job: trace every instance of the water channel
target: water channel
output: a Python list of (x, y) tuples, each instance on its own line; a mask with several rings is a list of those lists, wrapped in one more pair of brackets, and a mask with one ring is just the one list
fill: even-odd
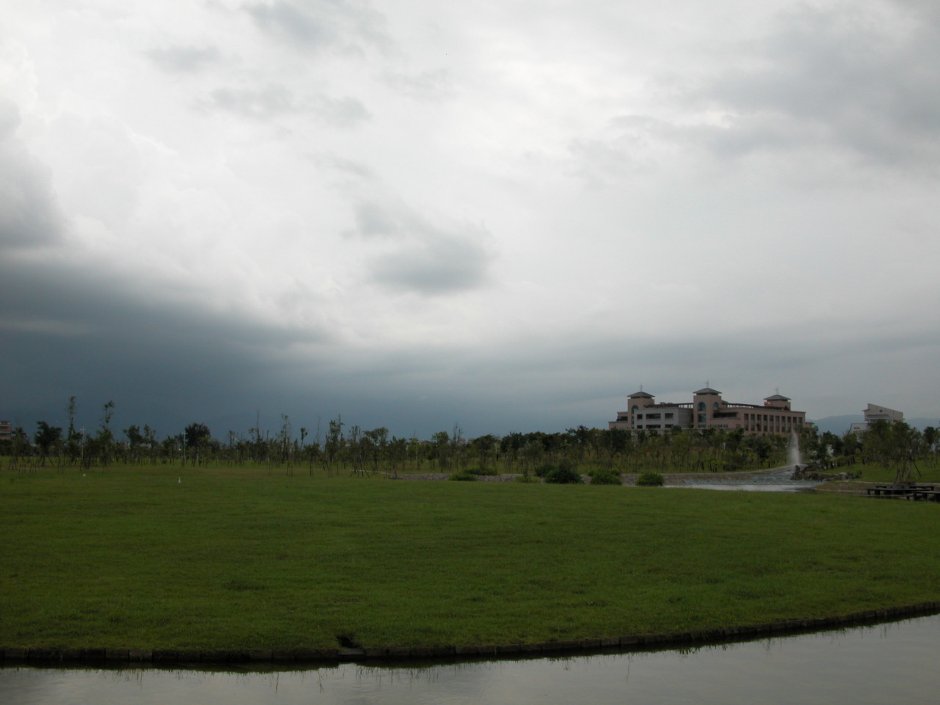
[(859, 628), (676, 651), (666, 651), (413, 666), (381, 667), (346, 664), (301, 670), (255, 671), (170, 670), (130, 668), (108, 669), (70, 669), (17, 666), (0, 669), (0, 702), (6, 705), (163, 704), (239, 705), (248, 703), (311, 704), (319, 705), (379, 703), (393, 705), (508, 703), (548, 705), (577, 702), (597, 704), (625, 703), (649, 705), (699, 703), (795, 704), (912, 705), (940, 700), (940, 670), (936, 667), (940, 640), (940, 615)]

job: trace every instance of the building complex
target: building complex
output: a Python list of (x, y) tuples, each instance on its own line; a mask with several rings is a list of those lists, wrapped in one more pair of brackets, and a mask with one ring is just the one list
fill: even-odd
[(789, 398), (776, 394), (766, 397), (762, 405), (729, 402), (722, 399), (721, 392), (708, 387), (694, 391), (691, 403), (656, 402), (653, 395), (643, 391), (635, 392), (628, 397), (628, 409), (617, 413), (616, 421), (609, 422), (609, 429), (661, 433), (676, 429), (688, 429), (703, 430), (711, 429), (734, 430), (740, 429), (749, 434), (761, 435), (766, 434), (787, 435), (802, 428), (806, 423), (805, 412), (792, 410)]
[(874, 404), (868, 403), (866, 409), (863, 409), (864, 421), (853, 423), (848, 431), (851, 433), (863, 433), (874, 423), (878, 421), (884, 421), (888, 423), (905, 420), (903, 412)]

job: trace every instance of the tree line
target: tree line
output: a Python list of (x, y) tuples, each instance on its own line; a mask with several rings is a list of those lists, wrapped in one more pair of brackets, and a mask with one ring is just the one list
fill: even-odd
[[(90, 431), (76, 426), (76, 397), (68, 398), (65, 428), (39, 421), (32, 436), (20, 427), (0, 447), (10, 466), (103, 467), (113, 464), (266, 464), (285, 468), (290, 473), (300, 468), (357, 474), (439, 473), (472, 472), (477, 474), (528, 473), (559, 465), (618, 472), (723, 472), (774, 467), (786, 464), (789, 441), (786, 437), (749, 435), (740, 430), (673, 430), (664, 434), (579, 427), (559, 432), (514, 432), (501, 436), (489, 434), (467, 439), (457, 424), (449, 431), (439, 431), (427, 439), (393, 436), (386, 427), (368, 429), (346, 423), (339, 414), (321, 429), (319, 421), (313, 435), (307, 425), (296, 429), (290, 418), (282, 413), (277, 431), (262, 430), (259, 423), (242, 434), (231, 430), (224, 439), (214, 437), (206, 423), (192, 422), (179, 432), (159, 438), (152, 426), (132, 424), (121, 430), (113, 429), (114, 401), (103, 403), (98, 427)], [(920, 431), (902, 422), (877, 422), (864, 434), (820, 432), (808, 424), (798, 437), (804, 461), (826, 468), (847, 464), (873, 462), (896, 468), (899, 477), (914, 476), (918, 459), (937, 453), (938, 433), (932, 426)]]

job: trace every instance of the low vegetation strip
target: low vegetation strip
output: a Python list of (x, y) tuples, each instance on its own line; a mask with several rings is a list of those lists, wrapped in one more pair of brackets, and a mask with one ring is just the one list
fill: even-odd
[(769, 625), (808, 625), (940, 601), (940, 552), (936, 551), (937, 505), (869, 501), (839, 495), (728, 493), (673, 489), (519, 483), (407, 483), (376, 479), (274, 474), (263, 470), (111, 469), (98, 471), (43, 471), (0, 474), (0, 647), (8, 654), (205, 654), (280, 655), (468, 653), (495, 648), (520, 650), (580, 644), (613, 645), (625, 637), (653, 640), (657, 635), (743, 633)]

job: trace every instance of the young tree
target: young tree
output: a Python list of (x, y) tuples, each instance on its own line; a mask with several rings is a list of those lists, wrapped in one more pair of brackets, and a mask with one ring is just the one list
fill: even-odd
[(30, 454), (31, 450), (30, 439), (22, 427), (17, 426), (13, 429), (12, 438), (10, 442), (10, 465), (11, 469), (18, 469), (21, 456)]
[(83, 460), (84, 440), (84, 432), (79, 433), (75, 426), (76, 415), (77, 411), (77, 398), (73, 395), (69, 397), (67, 405), (67, 413), (68, 425), (66, 439), (66, 455), (71, 463)]
[(281, 414), (281, 427), (277, 437), (277, 454), (280, 461), (287, 464), (290, 473), (292, 474), (291, 466), (292, 454), (292, 427), (289, 417), (285, 414)]
[(361, 429), (357, 424), (350, 427), (347, 449), (351, 456), (353, 467), (353, 473), (357, 475), (364, 475), (365, 442), (362, 433)]
[(183, 436), (186, 450), (194, 465), (200, 462), (206, 462), (212, 445), (211, 431), (205, 423), (191, 423), (185, 428)]
[(115, 404), (110, 400), (104, 404), (101, 424), (95, 436), (88, 440), (83, 455), (83, 467), (90, 467), (95, 460), (106, 466), (110, 463), (114, 452), (114, 438), (111, 429), (111, 422), (113, 417)]
[(888, 422), (880, 420), (871, 424), (864, 434), (863, 443), (863, 452), (869, 459), (895, 471), (895, 484), (908, 484), (914, 481), (918, 474), (915, 461), (922, 440), (919, 432), (903, 421)]
[(158, 445), (156, 438), (156, 431), (145, 423), (143, 433), (143, 437), (145, 446), (147, 449), (152, 463), (156, 462), (156, 460)]
[(127, 440), (127, 459), (131, 462), (137, 463), (140, 459), (140, 454), (145, 444), (146, 440), (140, 429), (137, 425), (132, 425), (122, 431)]
[(332, 470), (334, 463), (340, 455), (343, 450), (345, 443), (343, 432), (343, 428), (344, 424), (340, 415), (335, 419), (330, 419), (325, 445), (325, 454), (328, 467)]
[(59, 427), (51, 426), (44, 421), (37, 422), (37, 430), (34, 436), (34, 441), (40, 454), (40, 464), (44, 466), (45, 462), (51, 451), (57, 451), (62, 435), (62, 429)]
[(938, 429), (932, 426), (926, 426), (923, 431), (923, 438), (927, 452), (932, 454), (936, 452), (937, 448), (938, 440), (940, 440), (940, 433), (938, 433)]
[(371, 463), (371, 468), (372, 472), (377, 473), (382, 462), (386, 460), (387, 449), (388, 445), (388, 429), (384, 427), (381, 427), (364, 432), (364, 439), (367, 443), (366, 447)]

